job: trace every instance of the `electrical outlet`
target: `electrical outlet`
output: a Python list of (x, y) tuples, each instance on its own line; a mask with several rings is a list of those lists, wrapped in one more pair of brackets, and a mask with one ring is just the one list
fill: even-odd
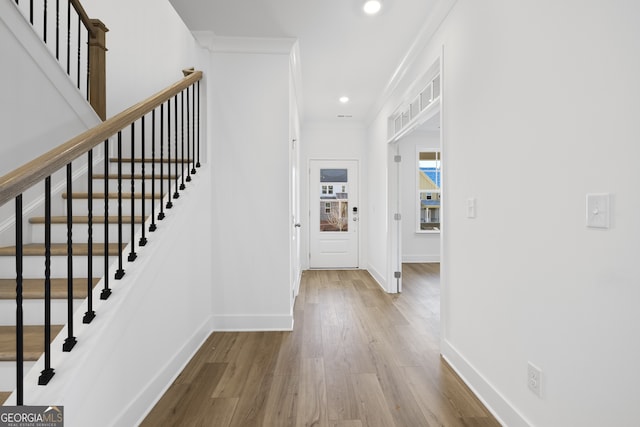
[(542, 381), (542, 370), (528, 361), (527, 383), (529, 388), (533, 393), (539, 397), (541, 397)]

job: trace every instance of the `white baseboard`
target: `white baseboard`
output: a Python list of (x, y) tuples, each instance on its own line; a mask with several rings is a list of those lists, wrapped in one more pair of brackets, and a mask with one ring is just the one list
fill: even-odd
[(440, 263), (440, 255), (403, 255), (402, 260), (403, 263)]
[(213, 316), (212, 320), (213, 330), (217, 332), (234, 332), (257, 331), (289, 331), (293, 330), (293, 315), (219, 315)]
[[(114, 418), (114, 425), (140, 425), (144, 419), (166, 392), (186, 366), (191, 360), (212, 332), (210, 328), (210, 321), (206, 320), (194, 333), (188, 341), (176, 353), (149, 383), (138, 394), (127, 407), (122, 410), (119, 415)], [(139, 414), (143, 414), (141, 418)]]
[(379, 285), (382, 289), (384, 292), (388, 292), (386, 288), (386, 280), (383, 275), (378, 272), (371, 264), (368, 264), (367, 269), (369, 273)]
[(464, 357), (458, 350), (445, 339), (441, 340), (441, 350), (442, 356), (466, 384), (494, 416), (503, 426), (516, 427), (531, 427), (531, 425), (511, 404), (508, 400), (487, 381)]

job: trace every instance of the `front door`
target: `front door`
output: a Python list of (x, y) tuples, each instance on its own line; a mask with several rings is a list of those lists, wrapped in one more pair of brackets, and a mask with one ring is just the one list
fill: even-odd
[(309, 264), (311, 268), (357, 268), (359, 256), (358, 252), (359, 216), (358, 191), (358, 162), (354, 160), (310, 160), (310, 257)]

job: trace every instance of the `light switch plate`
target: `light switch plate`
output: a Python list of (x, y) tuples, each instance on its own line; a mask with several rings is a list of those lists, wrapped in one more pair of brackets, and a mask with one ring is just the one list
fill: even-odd
[(474, 198), (468, 198), (466, 201), (466, 217), (469, 218), (475, 218), (476, 216), (476, 199)]
[(610, 195), (607, 193), (601, 193), (597, 194), (587, 194), (586, 199), (586, 223), (587, 227), (596, 228), (609, 228), (610, 224)]

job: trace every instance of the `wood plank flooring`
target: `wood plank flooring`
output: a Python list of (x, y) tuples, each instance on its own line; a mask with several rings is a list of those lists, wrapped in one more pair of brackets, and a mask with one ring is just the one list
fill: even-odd
[(408, 264), (403, 267), (404, 289), (402, 295), (385, 294), (366, 271), (304, 271), (300, 292), (295, 304), (295, 329), (291, 332), (213, 333), (143, 422), (143, 426), (281, 427), (286, 426), (349, 427), (487, 427), (500, 425), (439, 355), (439, 266), (435, 264)]

